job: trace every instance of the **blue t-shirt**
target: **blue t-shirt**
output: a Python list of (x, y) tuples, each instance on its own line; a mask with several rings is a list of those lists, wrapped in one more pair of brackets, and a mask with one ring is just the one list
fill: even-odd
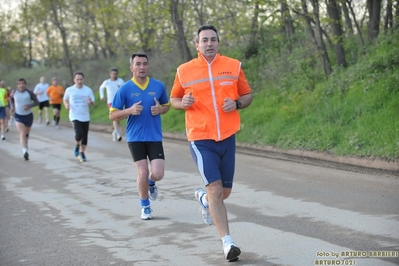
[(136, 80), (132, 79), (122, 85), (117, 92), (112, 102), (111, 109), (115, 109), (122, 110), (130, 107), (135, 103), (141, 101), (143, 109), (139, 115), (131, 115), (127, 117), (126, 138), (126, 142), (153, 142), (162, 141), (162, 134), (161, 119), (160, 115), (153, 116), (151, 113), (151, 106), (155, 105), (154, 97), (156, 98), (161, 105), (169, 104), (165, 85), (161, 82), (155, 79), (147, 78), (147, 82), (144, 86), (140, 85)]

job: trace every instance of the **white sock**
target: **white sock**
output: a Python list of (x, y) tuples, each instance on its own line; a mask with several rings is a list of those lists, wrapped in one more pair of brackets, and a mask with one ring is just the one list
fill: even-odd
[(204, 206), (208, 208), (209, 206), (209, 204), (207, 200), (206, 199), (206, 193), (201, 197), (201, 201)]
[(29, 150), (27, 148), (23, 148), (22, 151), (24, 155), (25, 153), (26, 152)]

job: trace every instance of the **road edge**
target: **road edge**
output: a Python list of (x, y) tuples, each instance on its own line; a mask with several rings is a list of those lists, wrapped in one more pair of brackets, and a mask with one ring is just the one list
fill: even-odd
[[(384, 174), (399, 176), (399, 159), (393, 160), (387, 160), (379, 158), (367, 158), (351, 156), (339, 156), (324, 152), (304, 150), (283, 150), (270, 146), (264, 146), (241, 143), (237, 143), (237, 152), (257, 156), (303, 163), (351, 171)], [(166, 139), (182, 142), (187, 142), (186, 134), (177, 133), (163, 132), (163, 137)], [(110, 125), (90, 124), (90, 130), (99, 132), (112, 134), (112, 126)], [(71, 127), (71, 122), (67, 126)], [(67, 124), (63, 123), (65, 127)]]

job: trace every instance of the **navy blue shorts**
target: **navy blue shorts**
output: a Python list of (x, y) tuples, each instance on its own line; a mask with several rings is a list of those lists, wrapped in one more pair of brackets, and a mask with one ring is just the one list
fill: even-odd
[(20, 115), (16, 113), (14, 115), (16, 123), (17, 122), (22, 123), (27, 127), (31, 127), (33, 123), (33, 114), (31, 113), (27, 115)]
[(6, 117), (6, 107), (0, 107), (0, 119), (5, 119)]
[(219, 142), (212, 140), (203, 140), (191, 141), (189, 144), (191, 154), (197, 166), (203, 180), (205, 186), (216, 181), (221, 180), (222, 182), (222, 186), (226, 188), (232, 188), (235, 168), (235, 158), (236, 146), (235, 135), (233, 135), (228, 138)]

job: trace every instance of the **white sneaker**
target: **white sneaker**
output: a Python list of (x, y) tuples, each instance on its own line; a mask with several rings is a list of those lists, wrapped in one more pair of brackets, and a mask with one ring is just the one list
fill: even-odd
[(122, 137), (117, 131), (116, 136), (117, 140), (120, 142), (122, 139)]
[(200, 204), (200, 213), (203, 220), (205, 224), (212, 225), (213, 223), (213, 222), (209, 209), (209, 207), (205, 207), (203, 204), (201, 199), (206, 195), (205, 189), (199, 188), (195, 191), (195, 196), (198, 201)]
[(154, 186), (149, 186), (149, 197), (150, 199), (155, 201), (157, 199), (158, 193), (158, 189), (156, 185), (152, 185)]
[(230, 241), (223, 244), (223, 248), (225, 257), (226, 260), (231, 261), (235, 261), (239, 259), (239, 255), (241, 254), (241, 251), (234, 242)]
[(141, 212), (141, 219), (144, 220), (151, 220), (152, 218), (152, 211), (150, 207), (150, 205), (146, 206), (143, 206)]
[(114, 130), (112, 133), (112, 140), (115, 141), (117, 140), (116, 132)]
[(39, 123), (43, 122), (42, 121), (42, 117), (39, 117), (38, 122)]
[(1, 135), (1, 140), (5, 140), (5, 136), (3, 135)]

